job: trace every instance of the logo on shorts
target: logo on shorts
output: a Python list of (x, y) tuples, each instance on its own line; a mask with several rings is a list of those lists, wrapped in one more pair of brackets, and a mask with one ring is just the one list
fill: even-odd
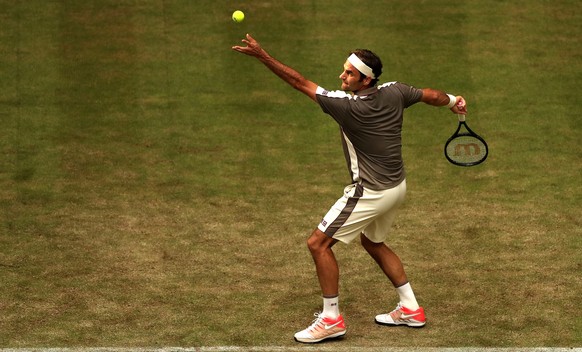
[(321, 223), (324, 227), (327, 226), (327, 221), (326, 220), (322, 220)]

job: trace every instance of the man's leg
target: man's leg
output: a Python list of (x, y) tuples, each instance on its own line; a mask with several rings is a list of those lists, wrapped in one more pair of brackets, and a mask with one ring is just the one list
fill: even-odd
[(323, 296), (323, 310), (309, 327), (295, 334), (295, 339), (300, 342), (309, 343), (319, 342), (325, 339), (341, 337), (346, 333), (346, 328), (342, 317), (339, 313), (338, 301), (339, 283), (339, 268), (331, 247), (338, 241), (327, 236), (321, 230), (315, 229), (307, 241), (307, 245), (310, 251), (314, 261)]
[(322, 291), (323, 297), (333, 297), (338, 295), (339, 289), (339, 269), (332, 247), (338, 241), (329, 237), (318, 229), (315, 229), (307, 241), (307, 245), (310, 251), (314, 261), (318, 278)]
[(387, 245), (382, 242), (380, 243), (375, 243), (371, 241), (363, 234), (361, 234), (361, 241), (362, 245), (373, 259), (374, 259), (395, 287), (399, 287), (408, 283), (404, 268), (400, 259)]
[(426, 321), (424, 309), (418, 305), (414, 294), (405, 274), (404, 268), (400, 259), (390, 248), (383, 243), (375, 243), (371, 241), (363, 234), (361, 234), (361, 242), (363, 246), (374, 260), (375, 260), (394, 286), (400, 298), (400, 302), (392, 312), (376, 316), (376, 322), (385, 325), (405, 325), (413, 327), (420, 327), (424, 326)]

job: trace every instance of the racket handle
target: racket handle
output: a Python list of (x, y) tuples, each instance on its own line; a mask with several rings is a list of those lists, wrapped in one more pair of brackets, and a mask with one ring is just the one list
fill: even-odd
[[(465, 114), (458, 114), (459, 123), (460, 122), (464, 122), (465, 120)], [(459, 111), (463, 111), (464, 109), (463, 104), (460, 100), (457, 105)]]

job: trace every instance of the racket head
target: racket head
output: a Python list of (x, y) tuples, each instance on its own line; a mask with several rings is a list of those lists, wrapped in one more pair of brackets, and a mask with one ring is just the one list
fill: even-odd
[[(455, 132), (447, 141), (445, 145), (444, 152), (445, 156), (450, 163), (460, 166), (474, 166), (480, 164), (485, 161), (488, 155), (488, 146), (484, 139), (472, 131), (466, 124), (464, 116), (460, 114), (459, 119), (459, 126)], [(465, 131), (460, 131), (464, 127)]]

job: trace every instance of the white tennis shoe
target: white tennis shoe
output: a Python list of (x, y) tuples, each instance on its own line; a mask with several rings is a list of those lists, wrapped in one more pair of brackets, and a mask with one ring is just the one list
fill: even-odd
[(322, 313), (315, 313), (314, 316), (316, 317), (311, 325), (307, 328), (295, 334), (294, 337), (296, 341), (306, 343), (314, 343), (322, 341), (326, 339), (338, 338), (346, 334), (346, 329), (345, 323), (341, 315), (335, 319), (323, 316)]
[(393, 326), (404, 325), (411, 327), (415, 327), (419, 328), (424, 326), (426, 323), (426, 318), (423, 307), (420, 307), (414, 311), (407, 308), (398, 303), (397, 307), (390, 313), (377, 315), (375, 318), (376, 323), (383, 325)]

